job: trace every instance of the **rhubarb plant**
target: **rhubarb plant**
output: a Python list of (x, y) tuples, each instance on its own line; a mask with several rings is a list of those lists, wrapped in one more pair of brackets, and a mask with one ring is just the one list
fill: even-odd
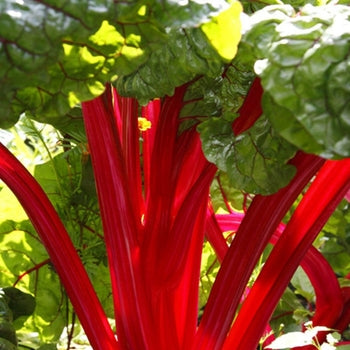
[[(348, 93), (349, 7), (336, 1), (268, 1), (264, 4), (253, 1), (89, 1), (76, 2), (7, 0), (0, 2), (0, 124), (2, 128), (12, 127), (19, 120), (26, 123), (25, 141), (17, 149), (41, 154), (28, 169), (10, 152), (15, 147), (0, 145), (0, 177), (6, 185), (1, 192), (1, 285), (13, 285), (33, 294), (38, 302), (32, 317), (16, 326), (37, 335), (30, 343), (24, 335), (18, 346), (61, 348), (60, 338), (65, 331), (65, 348), (70, 349), (74, 341), (74, 327), (82, 327), (92, 349), (214, 349), (255, 350), (259, 345), (268, 346), (279, 332), (282, 316), (296, 316), (295, 309), (283, 307), (291, 301), (304, 311), (302, 320), (288, 322), (300, 330), (309, 319), (317, 330), (336, 329), (343, 337), (340, 345), (347, 341), (346, 333), (350, 318), (349, 260), (347, 254), (349, 235), (349, 204), (346, 200), (350, 187)], [(50, 139), (39, 122), (51, 125), (58, 135), (53, 154), (49, 147)], [(331, 257), (331, 248), (343, 248), (342, 263)], [(15, 195), (25, 212), (20, 212), (8, 190)], [(316, 344), (324, 343), (326, 334), (320, 331)], [(205, 286), (201, 272), (210, 276)], [(300, 305), (305, 298), (309, 305)]]

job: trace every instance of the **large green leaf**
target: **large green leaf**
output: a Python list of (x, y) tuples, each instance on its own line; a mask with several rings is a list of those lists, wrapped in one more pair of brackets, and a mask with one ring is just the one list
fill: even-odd
[(198, 129), (201, 135), (202, 147), (205, 155), (209, 161), (215, 163), (219, 169), (226, 173), (232, 186), (237, 189), (256, 194), (268, 194), (276, 191), (287, 184), (295, 173), (294, 168), (285, 163), (295, 154), (295, 147), (279, 136), (265, 117), (261, 117), (254, 126), (242, 134), (235, 136), (232, 129), (232, 122), (237, 117), (248, 90), (255, 76), (251, 70), (249, 60), (240, 53), (226, 69), (222, 77), (212, 78), (206, 77), (198, 80), (190, 86), (185, 96), (186, 104), (181, 113), (185, 120), (184, 124), (200, 122)]
[[(0, 226), (1, 256), (0, 262), (1, 274), (0, 283), (4, 286), (11, 286), (23, 274), (17, 285), (21, 290), (33, 294), (37, 300), (37, 304), (34, 314), (27, 319), (24, 324), (20, 317), (15, 323), (16, 328), (25, 327), (26, 331), (37, 332), (42, 341), (50, 341), (58, 339), (65, 325), (63, 296), (58, 277), (48, 263), (39, 267), (40, 264), (48, 259), (47, 254), (31, 225), (27, 220), (17, 222), (12, 220), (2, 222)], [(3, 193), (1, 198), (6, 198)], [(37, 264), (39, 269), (34, 269)]]
[[(212, 36), (206, 37), (199, 27), (203, 22), (217, 21), (217, 16), (229, 8), (229, 4), (223, 0), (213, 2), (207, 1), (140, 1), (116, 2), (101, 0), (67, 1), (34, 1), (0, 0), (0, 83), (2, 87), (0, 94), (0, 126), (7, 127), (14, 124), (21, 112), (28, 111), (39, 120), (54, 123), (68, 113), (78, 102), (90, 99), (102, 93), (105, 83), (121, 76), (124, 93), (147, 99), (166, 93), (170, 93), (175, 86), (184, 82), (198, 74), (217, 74), (224, 59), (220, 55), (224, 47), (215, 45), (219, 53), (211, 45)], [(165, 73), (170, 65), (170, 75), (149, 74), (150, 69)], [(143, 70), (138, 81), (134, 76), (141, 66)], [(235, 35), (239, 38), (239, 20)], [(145, 85), (140, 83), (141, 78), (146, 78)], [(220, 20), (223, 26), (227, 26), (227, 21)], [(130, 80), (125, 77), (131, 75)]]
[(241, 35), (240, 14), (242, 10), (239, 2), (233, 1), (232, 5), (225, 11), (200, 27), (188, 28), (176, 28), (167, 31), (167, 36), (164, 45), (152, 46), (149, 56), (145, 62), (136, 70), (130, 74), (121, 73), (116, 83), (119, 93), (124, 94), (138, 98), (142, 103), (152, 98), (160, 97), (166, 94), (172, 95), (175, 87), (183, 84), (199, 76), (204, 76), (214, 78), (218, 77), (222, 74), (224, 67), (223, 63), (231, 60), (235, 56)]
[(274, 192), (287, 184), (295, 174), (295, 168), (285, 163), (293, 156), (295, 149), (289, 143), (278, 137), (265, 118), (260, 118), (251, 129), (240, 135), (235, 137), (232, 130), (231, 122), (226, 121), (222, 118), (211, 118), (199, 126), (203, 145), (203, 149), (207, 158), (216, 164), (219, 168), (227, 173), (233, 186), (249, 193), (257, 193), (266, 194)]
[(291, 6), (267, 6), (246, 19), (246, 29), (243, 39), (243, 48), (250, 50), (249, 54), (256, 60), (255, 71), (261, 77), (265, 95), (263, 101), (264, 112), (280, 135), (298, 147), (307, 152), (320, 154), (325, 157), (348, 157), (350, 153), (350, 145), (349, 90), (348, 85), (350, 64), (348, 54), (350, 46), (350, 8), (342, 5), (328, 5), (316, 7), (309, 5), (304, 7), (297, 15)]

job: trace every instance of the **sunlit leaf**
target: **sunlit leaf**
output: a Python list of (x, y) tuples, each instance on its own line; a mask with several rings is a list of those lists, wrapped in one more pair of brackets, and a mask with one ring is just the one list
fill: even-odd
[(312, 337), (302, 332), (289, 332), (291, 333), (284, 334), (277, 338), (271, 344), (266, 347), (266, 349), (286, 349), (290, 348), (303, 346), (312, 344)]
[(350, 27), (349, 23), (350, 11), (348, 6), (336, 5), (313, 6), (307, 5), (297, 15), (291, 6), (287, 5), (266, 7), (249, 17), (245, 17), (245, 33), (243, 37), (244, 47), (251, 48), (249, 55), (253, 55), (257, 61), (255, 65), (255, 71), (261, 77), (265, 95), (263, 102), (264, 112), (280, 135), (298, 147), (309, 153), (316, 153), (329, 158), (348, 157), (350, 153), (350, 143), (349, 134), (350, 128), (348, 98), (348, 80), (349, 66), (348, 53), (350, 45)]
[(230, 8), (211, 20), (211, 21), (202, 25), (202, 29), (209, 39), (212, 44), (217, 50), (222, 57), (227, 60), (232, 60), (235, 55), (237, 51), (237, 46), (241, 36), (240, 23), (240, 14), (242, 10), (242, 6), (238, 1), (234, 1)]

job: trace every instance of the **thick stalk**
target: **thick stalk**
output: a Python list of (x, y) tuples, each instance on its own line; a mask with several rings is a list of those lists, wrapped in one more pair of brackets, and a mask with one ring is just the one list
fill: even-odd
[[(338, 329), (335, 325), (338, 321), (338, 314), (342, 312), (344, 307), (344, 302), (341, 289), (337, 278), (332, 268), (320, 252), (315, 248), (312, 245), (308, 250), (300, 264), (300, 265), (307, 275), (315, 291), (316, 300), (315, 307), (315, 313), (312, 319), (314, 325), (324, 325), (334, 329)], [(232, 231), (236, 232), (244, 216), (242, 213), (234, 213), (227, 214), (222, 214), (216, 215), (216, 222), (219, 227), (219, 232)], [(275, 245), (278, 240), (285, 229), (285, 224), (281, 223), (271, 238), (270, 243)], [(327, 278), (327, 284), (323, 283)], [(226, 244), (226, 253), (228, 248)], [(213, 242), (216, 242), (216, 237)]]
[(219, 225), (213, 208), (211, 202), (209, 202), (207, 210), (206, 223), (205, 231), (206, 237), (209, 242), (213, 248), (215, 252), (220, 263), (222, 263), (223, 259), (227, 252), (229, 247), (223, 235), (223, 231)]
[[(300, 265), (307, 275), (315, 291), (316, 300), (315, 307), (315, 313), (312, 319), (314, 325), (319, 325), (326, 326), (333, 329), (345, 329), (338, 326), (338, 321), (342, 318), (341, 314), (347, 307), (342, 294), (342, 290), (339, 285), (336, 275), (327, 261), (317, 249), (311, 246), (305, 255)], [(220, 214), (215, 216), (216, 225), (219, 225), (219, 229), (215, 229), (212, 233), (210, 237), (215, 233), (222, 236), (221, 232), (230, 231), (237, 231), (244, 216), (244, 214), (234, 212), (229, 214)], [(280, 224), (274, 234), (269, 242), (275, 245), (285, 228), (285, 224)], [(222, 247), (224, 257), (228, 249), (227, 243), (224, 245), (220, 243)], [(215, 237), (210, 241), (215, 250), (217, 239), (219, 238)], [(264, 342), (265, 347), (274, 339), (270, 338), (268, 342)], [(327, 278), (327, 284), (323, 283)], [(226, 245), (226, 251), (223, 250)]]
[[(312, 184), (294, 213), (283, 234), (276, 244), (266, 263), (243, 305), (224, 345), (224, 349), (247, 350), (254, 350), (277, 303), (296, 269), (317, 235), (349, 188), (350, 182), (350, 159), (340, 161), (328, 161), (323, 167)], [(333, 322), (339, 315), (336, 307), (336, 315), (328, 315)]]
[(85, 125), (95, 177), (106, 244), (112, 285), (118, 336), (122, 347), (126, 349), (145, 350), (155, 348), (152, 323), (147, 301), (144, 292), (144, 283), (142, 278), (140, 262), (140, 250), (138, 244), (140, 218), (136, 217), (132, 204), (128, 187), (128, 181), (126, 177), (127, 169), (122, 151), (121, 139), (118, 134), (119, 130), (116, 121), (111, 97), (107, 90), (105, 94), (91, 101), (82, 103)]
[(256, 196), (251, 204), (229, 249), (224, 259), (209, 297), (196, 337), (194, 349), (208, 350), (221, 349), (231, 325), (242, 295), (245, 289), (250, 276), (263, 250), (269, 241), (273, 233), (286, 213), (301, 191), (325, 161), (315, 156), (298, 153), (292, 162), (297, 168), (297, 173), (289, 185), (270, 196)]
[(6, 183), (16, 196), (21, 203), (45, 247), (70, 299), (74, 309), (86, 333), (93, 348), (97, 350), (106, 350), (119, 349), (119, 347), (102, 308), (80, 259), (61, 221), (45, 193), (37, 182), (25, 168), (4, 146), (0, 144), (0, 177)]
[(242, 133), (252, 127), (256, 121), (263, 113), (261, 105), (261, 101), (263, 94), (263, 89), (259, 78), (255, 78), (241, 107), (239, 111), (239, 116), (233, 121), (232, 126), (233, 131), (236, 136)]
[(134, 210), (135, 220), (137, 220), (139, 225), (141, 225), (141, 217), (144, 212), (144, 202), (142, 194), (142, 184), (140, 160), (140, 134), (138, 126), (138, 104), (135, 99), (123, 97), (119, 99), (119, 105), (122, 122), (122, 146), (126, 168), (126, 178), (128, 182), (128, 187), (130, 199)]

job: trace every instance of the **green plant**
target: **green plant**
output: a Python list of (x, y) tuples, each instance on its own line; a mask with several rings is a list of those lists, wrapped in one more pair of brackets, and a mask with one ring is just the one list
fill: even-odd
[[(60, 131), (62, 149), (48, 164), (35, 167), (34, 174), (42, 186), (5, 147), (0, 146), (0, 176), (20, 201), (37, 233), (33, 232), (27, 220), (3, 221), (4, 243), (12, 247), (3, 260), (18, 276), (16, 282), (33, 289), (53, 309), (40, 311), (54, 331), (42, 336), (43, 341), (55, 342), (66, 323), (74, 323), (76, 315), (94, 349), (220, 349), (253, 350), (264, 335), (272, 314), (299, 265), (303, 266), (317, 294), (316, 313), (311, 313), (312, 324), (344, 331), (349, 318), (349, 289), (340, 285), (328, 262), (311, 246), (318, 234), (349, 190), (349, 126), (347, 114), (347, 54), (349, 46), (349, 7), (341, 5), (310, 6), (295, 9), (290, 5), (258, 5), (259, 10), (243, 17), (243, 35), (239, 46), (241, 5), (236, 1), (199, 2), (147, 1), (126, 2), (94, 1), (75, 3), (43, 1), (23, 3), (11, 0), (1, 3), (0, 31), (1, 95), (2, 127), (12, 125), (21, 113), (32, 119), (51, 124)], [(206, 239), (213, 247), (221, 263), (198, 325), (198, 290), (203, 243)], [(241, 213), (231, 208), (220, 179), (219, 190), (228, 213), (220, 217), (208, 203), (209, 188), (220, 170), (239, 194)], [(25, 252), (26, 270), (17, 266), (14, 252)], [(223, 236), (224, 224), (236, 233), (232, 241)], [(257, 263), (261, 271), (252, 285), (250, 280)], [(34, 250), (20, 246), (25, 238)], [(62, 320), (62, 310), (73, 315)], [(330, 281), (325, 289), (321, 282), (325, 277)], [(246, 9), (257, 10), (248, 3), (244, 3)], [(110, 318), (115, 319), (115, 329), (110, 326)], [(261, 257), (264, 252), (268, 255), (263, 265)], [(29, 327), (44, 328), (34, 322)], [(11, 236), (20, 237), (14, 245)], [(58, 277), (64, 288), (60, 291)]]

